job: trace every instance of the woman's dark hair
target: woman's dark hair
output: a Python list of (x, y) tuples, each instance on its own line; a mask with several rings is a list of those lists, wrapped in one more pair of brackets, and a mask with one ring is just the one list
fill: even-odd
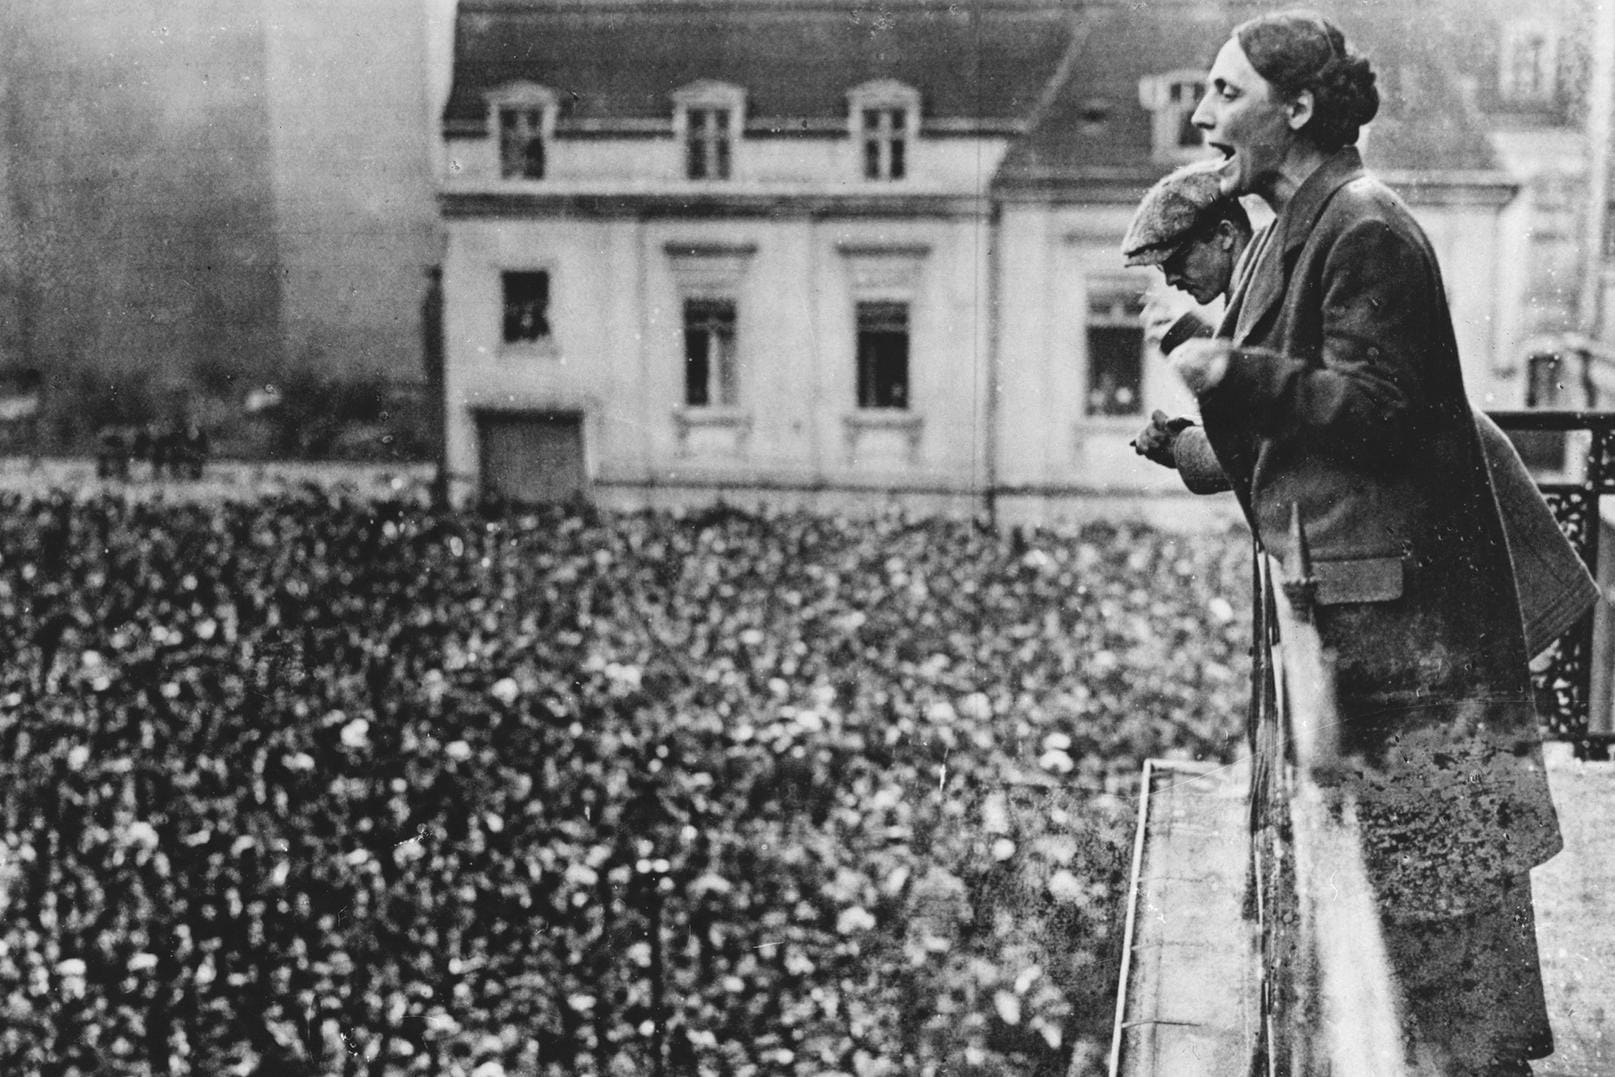
[(1233, 35), (1254, 69), (1285, 98), (1310, 90), (1314, 98), (1313, 115), (1300, 133), (1327, 151), (1356, 143), (1360, 127), (1374, 119), (1380, 104), (1375, 75), (1368, 60), (1348, 47), (1341, 29), (1320, 15), (1301, 9), (1260, 15), (1237, 26)]

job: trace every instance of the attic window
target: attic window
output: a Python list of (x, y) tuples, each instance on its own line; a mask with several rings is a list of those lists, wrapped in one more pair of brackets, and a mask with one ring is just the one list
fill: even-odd
[(519, 106), (503, 106), (498, 109), (501, 176), (507, 178), (542, 179), (545, 171), (545, 143), (543, 133), (543, 110)]
[(745, 111), (745, 90), (739, 86), (711, 81), (701, 81), (684, 87), (674, 93), (675, 112), (674, 117), (675, 134), (684, 145), (685, 177), (696, 180), (725, 180), (731, 178), (734, 169), (735, 147), (739, 140)]
[(907, 128), (907, 112), (901, 108), (863, 109), (862, 126), (862, 140), (864, 160), (864, 179), (902, 180), (906, 172)]
[(911, 171), (912, 157), (911, 146), (919, 125), (919, 93), (910, 86), (891, 80), (876, 80), (856, 87), (848, 93), (850, 133), (858, 152), (862, 178), (874, 181), (897, 181), (905, 179)]
[(1192, 117), (1207, 88), (1203, 74), (1197, 70), (1186, 70), (1146, 77), (1140, 81), (1140, 103), (1153, 114), (1153, 152), (1156, 160), (1169, 161), (1187, 160), (1199, 156), (1203, 145), (1203, 133), (1192, 123)]
[(730, 177), (732, 155), (730, 110), (723, 108), (692, 108), (688, 110), (686, 127), (687, 177), (693, 179), (726, 179)]
[(500, 177), (507, 179), (543, 179), (547, 169), (548, 143), (554, 129), (557, 97), (546, 87), (523, 83), (504, 87), (488, 96), (493, 130), (497, 133)]
[(1502, 28), (1499, 75), (1499, 95), (1507, 103), (1519, 105), (1551, 104), (1557, 93), (1557, 36), (1550, 25), (1541, 19), (1527, 19), (1510, 20)]

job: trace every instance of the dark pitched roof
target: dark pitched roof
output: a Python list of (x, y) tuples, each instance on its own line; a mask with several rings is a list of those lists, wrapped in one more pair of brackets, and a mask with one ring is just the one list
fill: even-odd
[[(1259, 9), (1238, 0), (1154, 0), (1150, 3), (1091, 4), (1084, 6), (1063, 80), (1028, 134), (1011, 149), (998, 174), (1000, 188), (1060, 186), (1088, 181), (1134, 182), (1145, 187), (1171, 166), (1153, 161), (1151, 114), (1139, 103), (1138, 84), (1143, 77), (1182, 69), (1205, 70), (1235, 25)], [(1337, 20), (1353, 46), (1368, 55), (1379, 75), (1383, 103), (1364, 150), (1369, 166), (1384, 170), (1461, 172), (1494, 170), (1498, 165), (1478, 117), (1465, 101), (1441, 39), (1419, 28), (1405, 4), (1358, 0), (1333, 4), (1325, 0), (1308, 5), (1328, 13), (1331, 6), (1342, 8)]]
[(1000, 183), (1110, 176), (1120, 171), (1153, 180), (1171, 167), (1153, 162), (1152, 114), (1139, 102), (1140, 79), (1181, 69), (1205, 71), (1231, 26), (1219, 3), (1200, 0), (1158, 1), (1149, 5), (1090, 5), (1083, 10), (1065, 66), (1065, 77), (1041, 114), (1035, 117), (1033, 129), (1011, 149), (999, 172)]
[(458, 14), (453, 85), (443, 118), (449, 127), (472, 128), (485, 121), (483, 94), (504, 83), (524, 80), (549, 86), (563, 94), (563, 119), (604, 121), (656, 119), (672, 115), (671, 92), (703, 78), (744, 86), (751, 116), (829, 120), (846, 116), (846, 91), (868, 80), (894, 79), (920, 90), (922, 114), (928, 118), (1008, 122), (1022, 119), (1030, 112), (1065, 49), (1069, 33), (1069, 8), (1046, 0), (974, 0), (966, 5), (926, 0), (812, 0), (790, 3), (779, 0), (462, 0)]
[[(450, 130), (483, 131), (485, 93), (509, 82), (532, 81), (560, 92), (563, 122), (632, 123), (668, 118), (674, 90), (705, 79), (745, 87), (751, 119), (791, 121), (803, 130), (839, 130), (849, 89), (872, 79), (893, 79), (918, 89), (925, 118), (1031, 128), (1012, 147), (997, 175), (998, 189), (1054, 188), (1100, 182), (1145, 187), (1170, 167), (1152, 159), (1152, 116), (1139, 102), (1140, 79), (1181, 69), (1204, 71), (1235, 24), (1268, 5), (1249, 0), (664, 0), (461, 0), (457, 24), (453, 85), (443, 120)], [(1376, 62), (1385, 101), (1365, 149), (1373, 168), (1428, 173), (1490, 171), (1497, 165), (1479, 118), (1462, 95), (1446, 42), (1405, 0), (1313, 0), (1312, 7), (1334, 10), (1349, 39)]]

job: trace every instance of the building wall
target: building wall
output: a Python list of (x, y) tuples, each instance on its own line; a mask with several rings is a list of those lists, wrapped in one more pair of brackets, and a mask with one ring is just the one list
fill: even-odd
[[(984, 486), (987, 352), (985, 216), (967, 212), (914, 217), (840, 216), (830, 212), (719, 220), (663, 219), (632, 214), (588, 223), (574, 218), (454, 221), (451, 225), (445, 276), (448, 349), (449, 462), (461, 497), (477, 488), (476, 410), (580, 410), (585, 416), (589, 472), (601, 495), (642, 502), (679, 489), (708, 499), (719, 491), (752, 485), (811, 502), (820, 494), (908, 487), (946, 499), (971, 497)], [(684, 409), (683, 298), (702, 293), (703, 257), (738, 263), (731, 294), (736, 301), (740, 396), (736, 409)], [(910, 302), (910, 406), (906, 410), (857, 408), (854, 308), (860, 297)], [(500, 272), (509, 269), (544, 269), (550, 273), (551, 345), (510, 347), (501, 341)]]
[[(554, 137), (547, 142), (543, 188), (583, 185), (595, 188), (624, 182), (655, 187), (685, 186), (685, 145), (670, 135), (634, 138)], [(731, 179), (720, 182), (727, 186), (753, 184), (824, 190), (855, 188), (892, 189), (892, 181), (864, 181), (860, 144), (849, 137), (748, 137), (735, 144)], [(1006, 138), (951, 138), (911, 140), (907, 179), (897, 186), (952, 191), (985, 191), (1009, 143)], [(455, 137), (445, 141), (449, 176), (462, 183), (499, 181), (498, 139)]]
[(426, 286), (425, 270), (442, 258), (432, 167), (436, 146), (432, 84), (428, 77), (428, 18), (422, 3), (400, 5), (394, 0), (345, 0), (339, 6), (317, 0), (262, 0), (265, 89), (273, 196), (274, 233), (282, 279), (283, 347), (287, 361), (345, 373), (374, 372), (399, 380), (422, 380), (419, 308)]
[(1499, 204), (1509, 191), (1416, 191), (1407, 192), (1410, 206), (1434, 247), (1441, 269), (1464, 372), (1465, 387), (1475, 407), (1497, 409), (1522, 406), (1523, 381), (1517, 345), (1502, 329), (1518, 320), (1519, 295), (1509, 290), (1517, 279), (1504, 263), (1503, 254), (1514, 242), (1507, 230), (1515, 222), (1505, 210), (1513, 202)]
[(1069, 206), (1012, 204), (1004, 208), (1000, 223), (997, 465), (998, 484), (1031, 497), (1113, 493), (1118, 491), (1176, 493), (1180, 486), (1174, 474), (1137, 456), (1128, 444), (1154, 408), (1176, 415), (1193, 413), (1193, 400), (1154, 348), (1144, 356), (1142, 392), (1133, 416), (1089, 416), (1086, 398), (1089, 385), (1088, 302), (1091, 293), (1129, 292), (1143, 296), (1161, 287), (1158, 271), (1123, 267), (1119, 248), (1133, 209), (1130, 204), (1101, 204)]

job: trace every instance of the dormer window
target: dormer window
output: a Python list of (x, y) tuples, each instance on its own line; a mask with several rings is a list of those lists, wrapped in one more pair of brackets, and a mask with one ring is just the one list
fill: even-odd
[(507, 105), (499, 110), (501, 177), (506, 178), (543, 179), (545, 170), (545, 144), (543, 132), (543, 110)]
[(1551, 25), (1540, 19), (1514, 19), (1503, 26), (1500, 54), (1499, 95), (1505, 103), (1517, 105), (1538, 105), (1551, 104), (1558, 92), (1557, 67), (1557, 38)]
[(1203, 74), (1195, 69), (1147, 77), (1140, 81), (1140, 103), (1153, 114), (1153, 154), (1157, 160), (1170, 161), (1188, 160), (1199, 156), (1203, 146), (1203, 133), (1191, 122), (1194, 111), (1207, 90)]
[(905, 176), (907, 136), (906, 111), (900, 108), (863, 109), (863, 144), (864, 178), (876, 180), (900, 180)]
[(683, 141), (686, 177), (693, 180), (728, 180), (733, 174), (734, 148), (739, 139), (745, 108), (745, 92), (741, 87), (717, 82), (703, 81), (684, 87), (675, 93), (675, 133)]
[(910, 169), (910, 144), (918, 128), (919, 95), (912, 87), (889, 80), (878, 80), (855, 87), (848, 95), (851, 133), (858, 150), (863, 179), (875, 181), (897, 181), (906, 178)]
[(546, 176), (548, 144), (554, 129), (556, 98), (553, 92), (544, 87), (524, 83), (503, 88), (490, 96), (489, 101), (494, 129), (497, 133), (500, 177), (507, 179), (542, 179)]
[(687, 176), (692, 179), (729, 179), (731, 171), (731, 112), (725, 108), (691, 108), (687, 115), (686, 149), (687, 153)]

